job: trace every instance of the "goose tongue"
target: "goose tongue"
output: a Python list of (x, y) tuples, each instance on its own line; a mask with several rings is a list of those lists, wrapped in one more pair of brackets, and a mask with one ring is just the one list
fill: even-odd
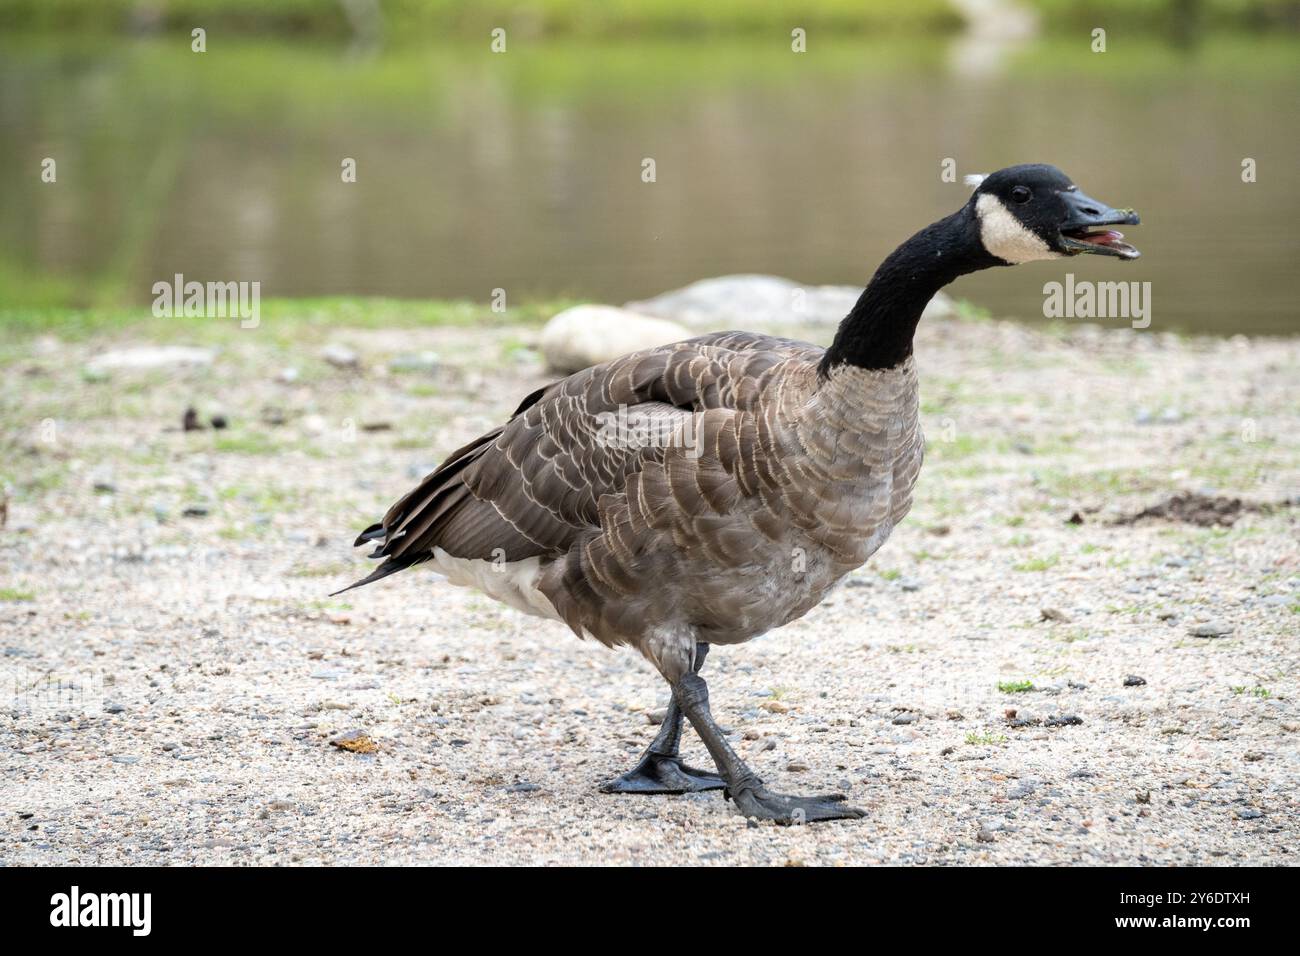
[(1106, 246), (1111, 245), (1118, 245), (1124, 237), (1123, 233), (1113, 230), (1104, 230), (1101, 231), (1082, 234), (1076, 237), (1082, 241), (1093, 244)]

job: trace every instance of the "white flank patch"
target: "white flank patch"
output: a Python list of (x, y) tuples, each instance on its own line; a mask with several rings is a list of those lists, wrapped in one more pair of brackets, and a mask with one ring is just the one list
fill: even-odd
[(963, 180), (965, 184), (973, 189), (978, 188), (987, 177), (987, 174), (966, 174)]
[(522, 612), (536, 616), (559, 620), (559, 616), (554, 607), (536, 585), (541, 569), (541, 559), (536, 557), (514, 562), (496, 562), (492, 560), (460, 558), (449, 555), (444, 549), (435, 546), (433, 559), (429, 562), (454, 585), (476, 588), (489, 596)]
[(980, 239), (987, 251), (1009, 263), (1016, 264), (1032, 261), (1060, 258), (1062, 254), (1052, 251), (1044, 241), (1029, 230), (1009, 211), (997, 197), (986, 193), (978, 197), (976, 208), (980, 221)]

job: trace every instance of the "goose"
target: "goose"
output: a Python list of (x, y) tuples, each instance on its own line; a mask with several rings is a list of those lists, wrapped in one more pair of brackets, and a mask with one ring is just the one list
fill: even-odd
[[(987, 268), (1086, 254), (1135, 259), (1140, 253), (1110, 226), (1139, 223), (1138, 214), (1090, 199), (1053, 165), (1025, 164), (966, 180), (974, 191), (961, 209), (917, 232), (884, 260), (827, 347), (745, 331), (718, 332), (640, 351), (578, 372), (528, 394), (505, 424), (463, 445), (356, 538), (384, 562), (345, 591), (426, 562), (456, 585), (473, 587), (522, 612), (562, 622), (579, 636), (639, 651), (665, 679), (672, 693), (661, 728), (634, 768), (601, 786), (609, 793), (680, 793), (720, 789), (744, 816), (786, 824), (861, 817), (841, 794), (804, 796), (775, 793), (737, 754), (710, 713), (708, 687), (700, 671), (712, 646), (742, 643), (803, 616), (877, 551), (909, 511), (924, 452), (912, 340), (924, 307), (936, 292), (960, 276)], [(678, 756), (683, 717), (700, 736), (717, 770), (693, 769)]]

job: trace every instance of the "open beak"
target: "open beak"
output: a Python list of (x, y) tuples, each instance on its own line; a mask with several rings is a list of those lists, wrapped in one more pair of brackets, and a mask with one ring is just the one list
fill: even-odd
[(1060, 238), (1063, 251), (1071, 255), (1083, 253), (1115, 256), (1127, 260), (1137, 259), (1141, 254), (1135, 247), (1123, 241), (1123, 234), (1107, 227), (1115, 225), (1137, 225), (1141, 221), (1133, 209), (1114, 209), (1075, 190), (1060, 193), (1067, 206), (1067, 216), (1060, 228)]

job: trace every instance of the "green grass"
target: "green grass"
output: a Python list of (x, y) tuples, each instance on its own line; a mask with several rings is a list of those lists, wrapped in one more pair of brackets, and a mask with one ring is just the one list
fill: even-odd
[(1257, 686), (1250, 688), (1244, 686), (1234, 686), (1229, 688), (1234, 696), (1241, 696), (1247, 694), (1259, 699), (1270, 699), (1272, 695), (1271, 691), (1262, 686)]
[(1022, 693), (1031, 691), (1035, 688), (1032, 682), (1028, 680), (1020, 680), (1022, 681), (999, 682), (997, 686), (998, 690), (1003, 693)]
[[(803, 0), (794, 11), (782, 4), (752, 0), (529, 0), (385, 0), (381, 5), (387, 37), (398, 42), (429, 35), (479, 37), (486, 53), (491, 28), (505, 26), (509, 45), (526, 43), (537, 34), (610, 37), (652, 34), (688, 35), (694, 32), (767, 33), (779, 30), (788, 38), (792, 26), (843, 32), (892, 29), (955, 29), (961, 20), (946, 0)], [(188, 32), (195, 23), (209, 28), (209, 50), (214, 36), (234, 32), (276, 32), (347, 36), (351, 31), (342, 3), (328, 0), (170, 0), (155, 6), (166, 29)], [(8, 0), (0, 9), (0, 24), (50, 30), (76, 24), (84, 28), (120, 29), (127, 25), (140, 0)]]
[(0, 601), (13, 602), (29, 602), (34, 601), (35, 595), (33, 592), (10, 588), (0, 588)]
[(972, 731), (967, 734), (964, 742), (969, 745), (1000, 745), (1007, 743), (1007, 736), (1000, 734), (996, 734), (989, 732), (976, 732)]
[(1050, 569), (1059, 563), (1059, 555), (1051, 555), (1045, 557), (1037, 558), (1033, 558), (1026, 561), (1017, 563), (1013, 565), (1013, 570), (1020, 572), (1042, 572)]
[(344, 576), (356, 568), (341, 562), (331, 562), (320, 564), (304, 564), (296, 565), (285, 573), (287, 577), (304, 578), (320, 578)]
[[(490, 29), (503, 24), (523, 41), (537, 34), (617, 37), (648, 34), (687, 35), (694, 33), (769, 33), (801, 25), (812, 32), (861, 32), (895, 29), (952, 31), (962, 23), (951, 4), (940, 0), (802, 0), (797, 4), (746, 0), (503, 0), (383, 0), (385, 34), (395, 41), (432, 34), (486, 38)], [(211, 33), (258, 32), (344, 36), (351, 32), (343, 4), (328, 0), (169, 0), (152, 5), (165, 29), (188, 32), (193, 24), (204, 24)], [(1049, 31), (1074, 33), (1096, 25), (1169, 31), (1188, 20), (1177, 0), (1027, 0)], [(0, 26), (46, 29), (122, 29), (130, 24), (140, 0), (7, 0), (0, 8)], [(1286, 0), (1201, 0), (1191, 21), (1208, 28), (1286, 24), (1295, 7)]]
[(240, 329), (238, 321), (197, 317), (155, 318), (148, 307), (114, 308), (0, 308), (0, 332), (16, 338), (52, 333), (71, 340), (127, 329), (158, 342), (192, 341), (236, 344), (264, 337), (299, 348), (305, 338), (321, 338), (335, 328), (383, 329), (429, 327), (490, 327), (516, 324), (540, 325), (554, 313), (574, 303), (570, 300), (547, 300), (522, 303), (494, 313), (487, 302), (452, 301), (346, 297), (315, 298), (266, 300), (261, 304), (260, 325), (253, 329)]
[(223, 432), (216, 436), (213, 443), (214, 450), (225, 453), (235, 453), (251, 455), (272, 455), (281, 451), (281, 446), (269, 436), (261, 432), (253, 431)]

